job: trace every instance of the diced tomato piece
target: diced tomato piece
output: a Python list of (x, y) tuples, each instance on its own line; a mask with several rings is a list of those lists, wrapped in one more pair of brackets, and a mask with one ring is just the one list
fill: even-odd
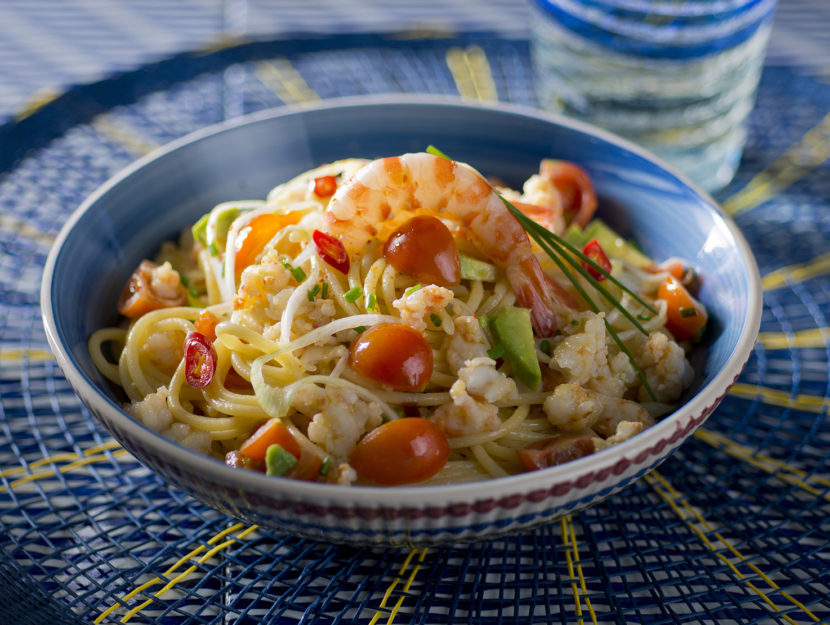
[(270, 419), (256, 430), (239, 448), (239, 452), (248, 459), (264, 462), (268, 447), (274, 444), (279, 444), (287, 451), (299, 459), (302, 452), (301, 447), (289, 430), (279, 419)]
[(589, 455), (595, 451), (594, 441), (587, 435), (559, 435), (533, 443), (517, 450), (517, 456), (524, 469), (528, 471), (537, 470), (557, 465)]
[(204, 310), (194, 323), (196, 330), (206, 337), (206, 339), (212, 343), (216, 338), (215, 329), (220, 320), (217, 316), (208, 310)]
[(319, 197), (324, 198), (333, 195), (337, 189), (337, 177), (329, 175), (315, 178), (313, 182), (313, 192)]

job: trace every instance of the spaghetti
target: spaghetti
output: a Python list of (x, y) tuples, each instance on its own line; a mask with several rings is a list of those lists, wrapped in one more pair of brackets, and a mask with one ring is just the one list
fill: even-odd
[[(694, 375), (685, 354), (702, 330), (706, 312), (692, 294), (689, 269), (674, 260), (657, 265), (617, 238), (585, 241), (596, 229), (591, 219), (596, 203), (587, 175), (573, 164), (546, 160), (520, 191), (492, 185), (468, 166), (426, 152), (368, 162), (353, 158), (319, 167), (273, 189), (264, 201), (227, 202), (216, 206), (175, 242), (164, 243), (153, 263), (145, 260), (128, 282), (118, 306), (126, 326), (99, 330), (88, 340), (91, 355), (100, 372), (125, 391), (128, 412), (149, 427), (193, 449), (225, 459), (230, 465), (292, 477), (340, 483), (426, 484), (486, 479), (559, 464), (630, 438), (673, 407)], [(582, 249), (577, 261), (586, 269), (571, 273), (529, 238), (508, 205)]]

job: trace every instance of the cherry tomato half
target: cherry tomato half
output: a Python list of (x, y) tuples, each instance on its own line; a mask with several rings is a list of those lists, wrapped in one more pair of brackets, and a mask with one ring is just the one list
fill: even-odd
[[(611, 263), (605, 252), (595, 237), (584, 246), (582, 253), (604, 270), (605, 272), (610, 273), (612, 269)], [(600, 281), (607, 279), (605, 275), (584, 261), (581, 263), (586, 270), (595, 280)]]
[(413, 392), (422, 390), (432, 375), (434, 360), (432, 350), (423, 335), (409, 326), (401, 324), (380, 324), (367, 329), (358, 336), (352, 344), (350, 350), (349, 364), (357, 373), (364, 377), (400, 390)]
[(658, 289), (657, 297), (667, 303), (667, 313), (666, 326), (677, 340), (697, 340), (703, 332), (708, 319), (708, 314), (703, 305), (692, 296), (679, 280), (669, 274)]
[(202, 334), (194, 331), (188, 333), (184, 343), (185, 373), (185, 379), (192, 388), (203, 388), (210, 384), (215, 374), (217, 355), (212, 343)]
[(153, 310), (170, 307), (181, 306), (188, 304), (187, 293), (176, 273), (175, 277), (167, 275), (175, 280), (175, 284), (168, 284), (169, 280), (163, 278), (164, 292), (160, 292), (154, 284), (154, 280), (158, 275), (160, 266), (148, 260), (144, 260), (130, 277), (121, 293), (117, 306), (119, 313), (131, 319), (135, 319)]
[(450, 447), (445, 435), (436, 424), (423, 418), (413, 417), (399, 419), (385, 423), (367, 434), (358, 444), (352, 454), (349, 462), (361, 479), (383, 485), (398, 485), (420, 482), (436, 474), (445, 465), (450, 454)]
[(320, 258), (333, 267), (345, 274), (348, 274), (350, 266), (350, 259), (343, 243), (338, 239), (330, 235), (319, 230), (314, 230), (312, 236), (314, 242), (317, 248)]
[(413, 278), (417, 281), (444, 286), (458, 285), (461, 278), (460, 258), (456, 242), (447, 226), (435, 216), (419, 215), (409, 220), (391, 234), (384, 245), (384, 257), (398, 271)]
[(532, 443), (518, 450), (517, 455), (520, 462), (526, 471), (537, 470), (557, 465), (589, 455), (595, 451), (594, 443), (591, 437), (587, 435), (560, 435)]
[(235, 239), (235, 250), (234, 267), (237, 277), (248, 266), (254, 263), (270, 240), (283, 228), (298, 223), (303, 215), (302, 211), (295, 211), (283, 214), (265, 213), (257, 216), (239, 230)]

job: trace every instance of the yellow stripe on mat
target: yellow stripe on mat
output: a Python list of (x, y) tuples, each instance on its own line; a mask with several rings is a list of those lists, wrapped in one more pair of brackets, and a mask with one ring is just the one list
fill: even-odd
[(702, 515), (689, 504), (686, 496), (682, 495), (662, 476), (656, 470), (645, 476), (645, 480), (697, 537), (745, 584), (751, 589), (782, 618), (793, 625), (797, 625), (795, 621), (786, 614), (782, 610), (765, 592), (738, 570), (735, 562), (722, 553), (709, 538), (710, 535), (723, 545), (734, 557), (738, 565), (746, 566), (771, 588), (800, 609), (816, 623), (820, 620), (808, 608), (785, 591), (767, 575), (741, 553), (705, 520)]
[(765, 275), (761, 280), (763, 290), (772, 290), (798, 282), (803, 282), (811, 278), (830, 273), (830, 253), (825, 253), (808, 262), (780, 268)]
[[(27, 483), (39, 480), (53, 478), (60, 474), (64, 474), (84, 466), (95, 463), (107, 461), (112, 459), (126, 456), (131, 457), (127, 451), (123, 449), (116, 449), (109, 454), (104, 453), (98, 454), (81, 456), (75, 460), (51, 470), (31, 473), (10, 482), (7, 487), (0, 485), (0, 493), (6, 492), (6, 490), (11, 490)], [(61, 455), (48, 459), (52, 461), (60, 462), (71, 459), (71, 454), (66, 455)], [(20, 468), (14, 468), (3, 472), (3, 475), (12, 474), (20, 472)]]
[[(578, 625), (584, 625), (582, 606), (582, 596), (588, 594), (587, 588), (580, 561), (579, 552), (571, 515), (568, 515), (560, 519), (560, 527), (566, 558), (567, 567), (573, 593)], [(597, 618), (589, 597), (585, 596), (584, 600), (594, 625), (597, 625)]]
[(0, 351), (0, 361), (20, 361), (24, 360), (33, 361), (46, 361), (55, 360), (51, 351), (42, 349), (5, 349)]
[(147, 137), (137, 129), (111, 114), (106, 113), (96, 117), (92, 122), (92, 126), (97, 133), (109, 141), (119, 144), (136, 157), (140, 157), (160, 147), (158, 143)]
[(819, 396), (800, 394), (793, 396), (788, 392), (776, 389), (740, 383), (735, 383), (729, 390), (730, 395), (752, 400), (759, 398), (767, 404), (821, 414), (830, 409), (830, 400)]
[(800, 488), (813, 495), (830, 501), (830, 495), (826, 491), (830, 484), (830, 480), (817, 476), (811, 476), (805, 471), (769, 456), (758, 453), (747, 447), (735, 442), (723, 435), (700, 427), (695, 433), (695, 437), (718, 449), (750, 464), (784, 481)]
[(727, 214), (734, 215), (752, 209), (778, 194), (781, 190), (794, 183), (830, 158), (830, 113), (821, 122), (805, 134), (797, 144), (791, 147), (778, 159), (767, 168), (758, 174), (741, 190), (726, 200), (721, 207)]
[(405, 573), (415, 558), (416, 554), (419, 554), (415, 565), (408, 576), (402, 589), (402, 593), (391, 611), (387, 620), (387, 625), (392, 625), (395, 618), (415, 578), (422, 565), (427, 553), (427, 549), (423, 548), (419, 549), (413, 548), (407, 555), (395, 578), (386, 590), (379, 606), (368, 625), (375, 625), (383, 614), (382, 608), (385, 608), (395, 588), (403, 579)]
[(830, 328), (814, 328), (788, 333), (779, 333), (763, 332), (759, 333), (758, 340), (765, 348), (770, 349), (805, 348), (816, 347), (823, 347), (830, 342)]
[(32, 226), (32, 224), (16, 216), (9, 213), (4, 212), (0, 214), (0, 229), (7, 231), (13, 231), (21, 235), (50, 247), (54, 241), (55, 235), (45, 233)]
[(461, 96), (482, 101), (496, 101), (498, 96), (490, 65), (485, 52), (481, 47), (473, 45), (464, 49), (457, 47), (450, 48), (446, 54), (446, 61), (452, 75), (458, 91)]
[(297, 104), (320, 100), (320, 96), (313, 91), (302, 76), (287, 59), (281, 58), (270, 61), (263, 61), (256, 64), (255, 73), (259, 80), (276, 94), (285, 104)]
[[(46, 465), (64, 462), (72, 462), (84, 458), (93, 457), (100, 458), (99, 454), (106, 451), (119, 450), (121, 447), (119, 443), (115, 441), (110, 441), (89, 448), (80, 453), (70, 452), (58, 454), (46, 457), (28, 464), (27, 467), (14, 467), (0, 471), (0, 478), (25, 473)], [(54, 475), (56, 471), (52, 471), (48, 474)]]
[[(258, 529), (258, 525), (251, 525), (239, 532), (236, 536), (220, 542), (229, 534), (244, 527), (244, 523), (236, 523), (208, 539), (205, 544), (197, 547), (177, 561), (163, 573), (164, 578), (170, 577), (180, 567), (204, 552), (190, 567), (165, 583), (163, 587), (154, 593), (153, 596), (128, 611), (121, 619), (121, 623), (126, 623), (156, 599), (160, 599), (163, 595), (189, 576), (198, 569), (198, 565), (202, 564), (228, 547), (247, 537), (250, 533)], [(162, 577), (155, 577), (137, 587), (103, 612), (92, 622), (96, 625), (101, 623), (108, 615), (144, 590), (150, 587), (165, 581)]]

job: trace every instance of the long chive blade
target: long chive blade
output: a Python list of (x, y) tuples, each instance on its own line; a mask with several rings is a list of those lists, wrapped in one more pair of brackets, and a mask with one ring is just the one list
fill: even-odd
[[(504, 197), (500, 196), (507, 207), (518, 220), (527, 232), (542, 246), (540, 240), (544, 240), (548, 245), (543, 247), (548, 255), (562, 268), (562, 264), (556, 259), (560, 257), (570, 264), (610, 303), (616, 308), (644, 335), (649, 334), (631, 313), (581, 265), (579, 261), (563, 251), (567, 249), (597, 268), (616, 285), (629, 294), (654, 314), (658, 314), (656, 310), (622, 283), (599, 267), (589, 258), (563, 239), (535, 222), (524, 214)], [(569, 272), (564, 272), (583, 297), (587, 297), (585, 292)], [(555, 250), (551, 254), (551, 248)]]
[[(578, 261), (567, 254), (559, 243), (562, 239), (526, 216), (514, 206), (507, 199), (500, 195), (501, 199), (527, 232), (556, 264), (585, 300), (591, 310), (595, 313), (599, 312), (599, 308), (567, 268), (563, 258), (576, 269), (644, 334), (648, 334), (626, 309), (585, 270)], [(607, 330), (621, 351), (626, 354), (639, 379), (649, 395), (656, 402), (656, 396), (645, 375), (628, 348), (607, 320), (603, 321)], [(567, 244), (574, 252), (574, 247)], [(654, 309), (644, 303), (650, 310)], [(628, 291), (621, 283), (621, 287)], [(585, 256), (577, 251), (578, 255)], [(633, 294), (639, 301), (640, 298)]]

